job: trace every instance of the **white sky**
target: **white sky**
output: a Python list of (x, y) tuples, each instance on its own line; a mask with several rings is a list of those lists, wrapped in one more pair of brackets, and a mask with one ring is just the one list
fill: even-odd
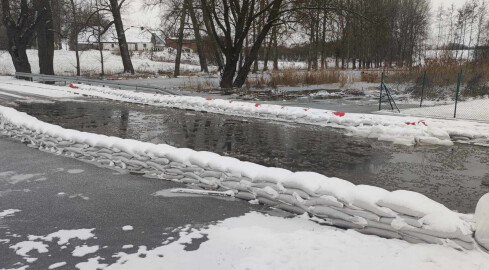
[(452, 3), (456, 5), (457, 6), (461, 6), (467, 0), (432, 0), (432, 10), (436, 10), (441, 4), (443, 4), (445, 8), (446, 7), (450, 6)]

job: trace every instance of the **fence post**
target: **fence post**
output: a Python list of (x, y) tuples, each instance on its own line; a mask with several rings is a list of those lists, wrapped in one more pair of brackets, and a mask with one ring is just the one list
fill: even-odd
[(455, 105), (454, 114), (454, 118), (456, 118), (457, 111), (457, 107), (460, 90), (460, 87), (462, 75), (462, 71), (464, 70), (461, 69), (458, 75), (457, 87), (456, 96)]
[(423, 77), (422, 89), (421, 94), (420, 109), (422, 106), (424, 96), (424, 92), (425, 86), (426, 81), (427, 71), (425, 70)]
[(382, 72), (381, 77), (380, 91), (379, 104), (379, 112), (381, 109), (382, 96), (383, 88), (384, 76), (384, 72)]

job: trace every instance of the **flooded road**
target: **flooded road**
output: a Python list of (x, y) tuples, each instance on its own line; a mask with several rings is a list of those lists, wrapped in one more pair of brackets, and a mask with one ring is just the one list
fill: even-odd
[(482, 184), (483, 180), (488, 183), (489, 175), (489, 149), (470, 145), (405, 147), (369, 139), (349, 137), (336, 130), (329, 128), (252, 119), (191, 111), (160, 108), (149, 106), (125, 104), (113, 102), (90, 100), (90, 102), (62, 102), (39, 104), (20, 104), (16, 108), (47, 122), (78, 130), (157, 143), (164, 143), (179, 147), (210, 151), (263, 165), (286, 168), (295, 171), (311, 171), (348, 180), (356, 184), (366, 184), (378, 186), (391, 190), (406, 189), (420, 192), (444, 204), (449, 208), (463, 212), (473, 212), (478, 199), (489, 191), (489, 187)]

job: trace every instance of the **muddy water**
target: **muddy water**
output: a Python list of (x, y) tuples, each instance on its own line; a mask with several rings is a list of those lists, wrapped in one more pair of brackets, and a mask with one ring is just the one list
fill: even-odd
[(100, 101), (92, 102), (60, 102), (49, 104), (21, 104), (16, 108), (47, 122), (78, 130), (157, 143), (165, 143), (175, 146), (216, 152), (222, 155), (230, 156), (268, 166), (282, 167), (292, 170), (306, 170), (346, 179), (356, 184), (366, 184), (380, 186), (389, 190), (406, 189), (420, 192), (446, 205), (450, 208), (463, 212), (473, 212), (478, 199), (489, 190), (489, 186), (482, 185), (483, 179), (489, 180), (489, 148), (456, 144), (451, 147), (439, 146), (405, 147), (368, 139), (348, 137), (333, 129), (303, 125), (290, 124), (197, 112)]

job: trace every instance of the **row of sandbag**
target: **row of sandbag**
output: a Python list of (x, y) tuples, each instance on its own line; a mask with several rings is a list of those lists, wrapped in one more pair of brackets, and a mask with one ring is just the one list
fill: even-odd
[[(39, 134), (28, 129), (16, 127), (7, 123), (2, 123), (3, 129), (2, 133), (19, 139), (31, 146), (43, 150), (65, 155), (95, 163), (101, 166), (129, 171), (155, 175), (161, 178), (179, 182), (211, 190), (225, 189), (235, 191), (235, 197), (264, 204), (298, 214), (308, 213), (324, 220), (329, 224), (344, 228), (354, 229), (362, 233), (377, 235), (383, 237), (401, 239), (414, 243), (427, 243), (449, 245), (457, 248), (474, 249), (474, 243), (472, 235), (458, 231), (448, 233), (441, 230), (434, 230), (425, 225), (419, 214), (397, 207), (398, 213), (386, 207), (380, 207), (367, 200), (352, 203), (328, 194), (318, 194), (293, 182), (275, 182), (267, 177), (252, 179), (227, 173), (173, 161), (167, 158), (147, 156), (134, 156), (116, 149), (97, 147), (65, 140), (44, 134)], [(364, 186), (363, 193), (374, 193), (381, 189), (374, 187)]]

